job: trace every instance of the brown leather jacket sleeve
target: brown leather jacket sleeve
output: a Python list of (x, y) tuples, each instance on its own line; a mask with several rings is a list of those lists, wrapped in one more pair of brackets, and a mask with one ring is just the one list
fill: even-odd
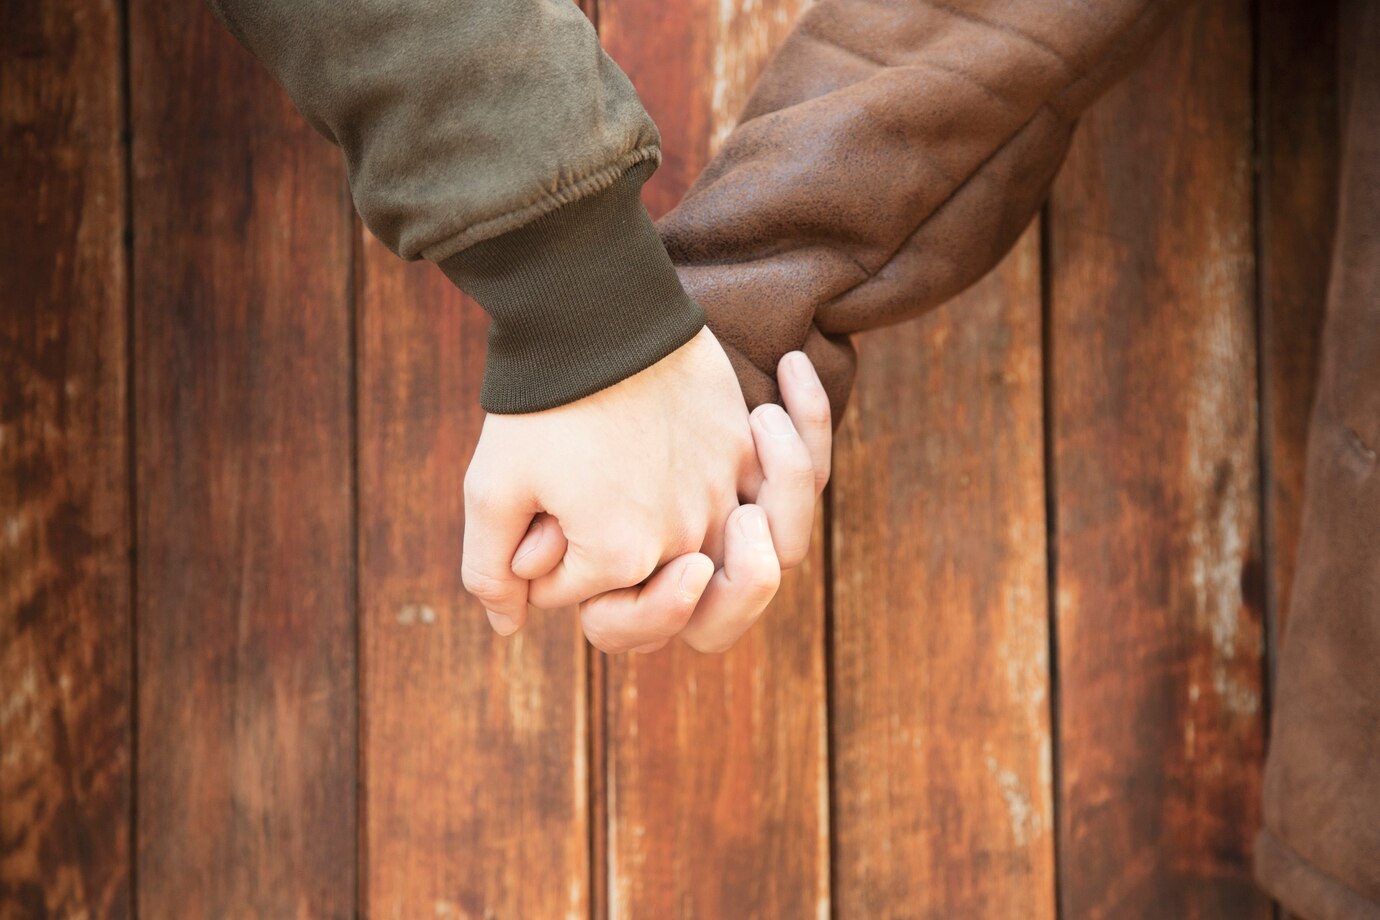
[(777, 398), (773, 368), (783, 353), (802, 346), (819, 368), (839, 419), (851, 385), (856, 360), (849, 334), (914, 318), (955, 295), (997, 264), (1038, 209), (1064, 156), (1076, 118), (1136, 57), (1183, 3), (1178, 0), (1053, 3), (1048, 0), (824, 0), (806, 12), (762, 74), (734, 131), (683, 200), (657, 226), (688, 291), (705, 307), (711, 327), (728, 350), (751, 406)]

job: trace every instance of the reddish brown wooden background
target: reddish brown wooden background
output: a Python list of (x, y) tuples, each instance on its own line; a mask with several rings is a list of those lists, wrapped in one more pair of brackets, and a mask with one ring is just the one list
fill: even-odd
[[(1328, 4), (1208, 0), (1186, 15), (1143, 66), (1087, 115), (1045, 214), (987, 280), (926, 320), (861, 340), (863, 363), (810, 560), (788, 580), (770, 615), (730, 655), (706, 658), (683, 649), (609, 660), (588, 652), (569, 613), (543, 616), (513, 640), (498, 640), (460, 587), (461, 481), (478, 428), (484, 318), (427, 265), (402, 265), (353, 219), (339, 158), (200, 5), (101, 0), (20, 0), (0, 16), (0, 917), (751, 917), (1244, 918), (1270, 915), (1248, 872), (1269, 709), (1271, 655), (1288, 594), (1332, 207), (1334, 25)], [(661, 127), (667, 158), (646, 196), (656, 214), (670, 207), (711, 154), (803, 0), (599, 0), (586, 8)]]

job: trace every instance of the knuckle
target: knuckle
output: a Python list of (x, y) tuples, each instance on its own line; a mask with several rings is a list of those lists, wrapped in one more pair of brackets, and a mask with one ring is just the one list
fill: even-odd
[(462, 567), (462, 582), (466, 590), (478, 598), (489, 601), (500, 601), (507, 600), (512, 593), (512, 587), (509, 581), (466, 565)]
[(463, 480), (462, 493), (465, 501), (466, 507), (472, 510), (489, 508), (493, 506), (496, 491), (493, 487), (489, 475), (476, 471), (472, 466)]
[(816, 472), (808, 454), (802, 451), (794, 454), (783, 462), (778, 477), (787, 485), (796, 489), (814, 489), (817, 481)]
[(626, 645), (608, 636), (603, 627), (585, 617), (582, 623), (583, 632), (590, 645), (596, 649), (607, 654), (620, 654), (628, 650)]
[(723, 624), (718, 628), (707, 631), (687, 631), (681, 635), (687, 645), (699, 652), (706, 654), (723, 654), (730, 650), (755, 622), (759, 615), (754, 615), (729, 624)]
[(620, 645), (610, 643), (597, 635), (591, 636), (587, 633), (586, 637), (591, 647), (603, 653), (611, 655), (616, 655), (624, 653), (627, 650)]
[(532, 581), (529, 586), (528, 605), (541, 610), (553, 610), (566, 606), (571, 602), (551, 585), (541, 581)]
[(828, 484), (831, 476), (831, 467), (827, 459), (821, 468), (815, 469), (815, 488), (817, 494), (822, 493)]
[(682, 631), (693, 614), (696, 606), (695, 601), (688, 601), (678, 598), (673, 602), (668, 603), (651, 612), (652, 629), (660, 636), (669, 637)]
[(793, 427), (794, 423), (783, 406), (775, 402), (765, 402), (753, 409), (750, 414), (750, 419), (753, 425), (770, 432), (777, 427), (779, 420), (784, 419), (787, 427)]
[(656, 568), (657, 559), (653, 551), (646, 548), (650, 543), (639, 540), (633, 548), (626, 547), (614, 550), (609, 553), (606, 561), (601, 567), (608, 578), (624, 587), (638, 584), (647, 578)]
[(776, 537), (774, 543), (779, 569), (784, 571), (800, 565), (808, 556), (813, 535), (810, 521), (802, 519), (796, 528), (784, 528)]
[(686, 635), (684, 639), (685, 643), (696, 651), (705, 654), (720, 654), (727, 651), (734, 643), (735, 639), (727, 639), (721, 636)]
[[(809, 544), (804, 540), (795, 545), (787, 545), (778, 548), (778, 558), (780, 570), (784, 571), (793, 569), (801, 565), (808, 556)], [(777, 585), (772, 588), (771, 594), (774, 595), (779, 583), (780, 577), (778, 573), (777, 578)]]
[(746, 592), (754, 598), (759, 598), (764, 602), (774, 597), (780, 585), (781, 579), (781, 570), (784, 566), (784, 562), (779, 564), (763, 565), (757, 567), (744, 578)]
[(829, 429), (832, 424), (832, 411), (827, 398), (822, 391), (806, 398), (795, 414), (798, 424), (803, 427)]

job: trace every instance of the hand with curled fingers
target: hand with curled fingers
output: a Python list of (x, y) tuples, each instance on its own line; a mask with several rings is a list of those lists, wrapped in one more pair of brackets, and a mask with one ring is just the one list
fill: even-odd
[(796, 351), (782, 358), (778, 372), (785, 409), (770, 403), (748, 413), (728, 358), (706, 328), (689, 343), (650, 368), (590, 397), (545, 412), (488, 417), (465, 482), (466, 526), (462, 572), (466, 588), (483, 602), (495, 631), (507, 636), (524, 625), (529, 605), (544, 610), (578, 603), (584, 632), (593, 646), (611, 652), (656, 650), (677, 635), (702, 652), (726, 650), (752, 625), (776, 593), (781, 571), (799, 564), (808, 552), (816, 502), (828, 478), (832, 432), (828, 399), (808, 358)]

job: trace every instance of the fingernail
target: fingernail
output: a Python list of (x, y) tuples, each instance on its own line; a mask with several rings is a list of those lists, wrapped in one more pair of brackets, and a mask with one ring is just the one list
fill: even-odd
[(761, 509), (755, 506), (745, 506), (748, 508), (741, 515), (738, 523), (741, 532), (756, 543), (768, 540), (770, 536), (768, 524), (765, 514)]
[(493, 629), (501, 636), (508, 637), (517, 631), (518, 626), (514, 620), (508, 616), (490, 611), (486, 609), (486, 614)]
[(513, 561), (514, 565), (533, 552), (540, 544), (543, 531), (545, 526), (544, 521), (538, 521), (532, 528), (524, 539), (523, 543)]
[(814, 375), (813, 366), (803, 351), (796, 351), (788, 354), (787, 359), (788, 370), (795, 379), (802, 382), (813, 382)]
[(694, 601), (699, 599), (714, 571), (712, 563), (705, 560), (696, 560), (688, 563), (683, 567), (678, 586), (678, 593), (681, 599), (687, 601)]
[(783, 408), (774, 404), (770, 404), (760, 411), (763, 427), (770, 434), (777, 437), (785, 436), (792, 433), (793, 427), (789, 417)]
[(668, 643), (664, 640), (658, 640), (658, 641), (630, 649), (633, 653), (644, 654), (649, 654), (657, 651), (664, 647)]

